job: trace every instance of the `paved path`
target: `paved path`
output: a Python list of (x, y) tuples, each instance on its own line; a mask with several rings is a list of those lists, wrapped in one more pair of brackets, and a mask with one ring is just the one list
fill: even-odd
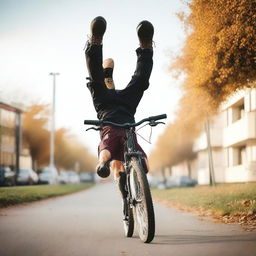
[(0, 210), (0, 256), (81, 256), (166, 256), (170, 255), (177, 256), (214, 256), (256, 256), (256, 232), (245, 232), (237, 225), (216, 224), (191, 214), (185, 213), (170, 209), (160, 204), (155, 203), (156, 223), (156, 237), (151, 244), (142, 244), (136, 235), (132, 238), (125, 238), (122, 229), (120, 200), (113, 184), (105, 184), (96, 186), (86, 191), (67, 196)]

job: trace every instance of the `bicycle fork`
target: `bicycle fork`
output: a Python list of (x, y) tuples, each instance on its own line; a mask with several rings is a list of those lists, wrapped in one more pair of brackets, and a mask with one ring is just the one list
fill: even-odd
[(131, 190), (131, 186), (130, 181), (131, 181), (130, 177), (131, 173), (130, 169), (129, 162), (132, 156), (133, 157), (137, 157), (143, 154), (140, 152), (133, 152), (131, 153), (126, 153), (125, 156), (124, 168), (126, 173), (126, 186), (128, 194), (128, 203), (130, 208), (134, 207), (139, 203), (141, 203), (142, 202), (135, 199), (137, 198), (133, 198)]

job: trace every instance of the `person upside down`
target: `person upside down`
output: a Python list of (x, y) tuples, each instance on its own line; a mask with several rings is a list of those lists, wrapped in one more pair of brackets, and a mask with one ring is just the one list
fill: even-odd
[[(153, 65), (153, 50), (152, 45), (153, 41), (154, 27), (150, 22), (145, 20), (140, 22), (137, 27), (137, 33), (140, 46), (136, 49), (137, 59), (136, 69), (128, 85), (122, 90), (116, 90), (113, 78), (114, 61), (110, 58), (103, 61), (102, 52), (102, 43), (104, 34), (106, 30), (107, 22), (103, 17), (99, 16), (92, 20), (90, 27), (90, 34), (86, 46), (85, 52), (87, 68), (89, 74), (87, 86), (90, 91), (95, 109), (99, 120), (109, 121), (121, 124), (126, 123), (131, 123), (135, 122), (134, 116), (138, 105), (145, 91), (149, 86), (149, 80)], [(104, 126), (100, 132), (100, 143), (98, 149), (98, 164), (96, 168), (96, 172), (100, 177), (105, 178), (110, 175), (110, 169), (114, 174), (114, 178), (120, 190), (123, 200), (128, 195), (124, 188), (125, 184), (125, 176), (123, 163), (124, 159), (124, 155), (125, 129), (112, 126)], [(136, 142), (136, 149), (143, 154), (145, 172), (148, 173), (148, 163), (146, 154), (137, 142), (136, 135), (134, 134)]]

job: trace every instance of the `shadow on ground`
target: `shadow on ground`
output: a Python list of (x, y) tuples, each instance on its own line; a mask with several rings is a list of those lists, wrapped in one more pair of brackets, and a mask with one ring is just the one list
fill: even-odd
[(174, 236), (168, 235), (160, 235), (155, 237), (153, 241), (153, 244), (166, 244), (177, 245), (194, 244), (215, 243), (224, 243), (231, 242), (229, 243), (246, 242), (255, 242), (256, 237), (248, 234), (247, 236), (243, 235), (222, 236), (217, 236), (197, 235), (172, 235)]

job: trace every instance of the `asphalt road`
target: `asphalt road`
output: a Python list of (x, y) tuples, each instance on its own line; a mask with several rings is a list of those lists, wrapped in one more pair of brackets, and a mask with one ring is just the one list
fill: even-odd
[(151, 244), (143, 244), (136, 235), (132, 238), (124, 238), (121, 217), (121, 201), (114, 185), (110, 183), (102, 185), (98, 185), (88, 190), (71, 195), (4, 209), (0, 211), (0, 256), (59, 256), (150, 256), (166, 256), (170, 255), (177, 256), (207, 256), (237, 256), (256, 256), (256, 232), (245, 232), (237, 225), (227, 225), (213, 222), (191, 214), (175, 211), (155, 202), (156, 226), (156, 236)]

